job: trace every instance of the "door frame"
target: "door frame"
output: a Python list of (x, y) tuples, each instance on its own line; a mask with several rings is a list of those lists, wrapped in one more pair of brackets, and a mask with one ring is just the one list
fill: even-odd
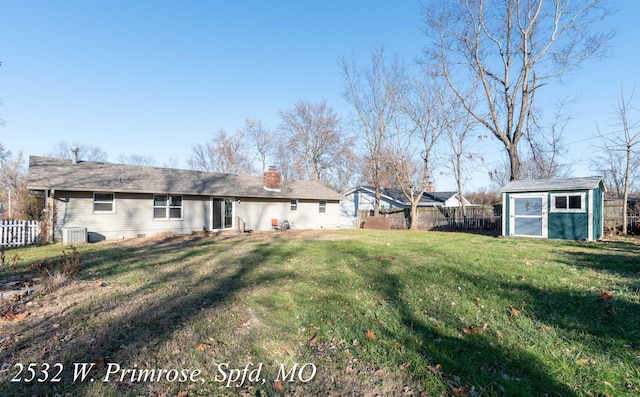
[[(548, 238), (548, 192), (542, 193), (525, 193), (509, 194), (509, 235), (513, 236), (539, 238)], [(521, 218), (541, 218), (542, 226), (541, 235), (535, 235), (515, 234), (515, 221), (516, 217)], [(532, 216), (530, 215), (515, 215), (515, 199), (526, 199), (528, 198), (542, 199), (542, 204), (541, 215)]]
[[(223, 230), (228, 230), (236, 228), (236, 221), (235, 217), (236, 207), (235, 209), (236, 201), (233, 197), (218, 197), (210, 196), (210, 210), (209, 229), (215, 232)], [(218, 200), (221, 201), (221, 216), (222, 228), (214, 228), (214, 205)], [(231, 222), (228, 226), (225, 222), (225, 212), (227, 201), (231, 203)]]

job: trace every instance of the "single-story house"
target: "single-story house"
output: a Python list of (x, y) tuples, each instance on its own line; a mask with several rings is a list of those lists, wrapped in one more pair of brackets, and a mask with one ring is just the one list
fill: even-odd
[[(375, 196), (375, 187), (367, 186), (359, 186), (344, 193), (345, 198), (341, 205), (341, 225), (344, 227), (355, 227), (359, 210), (371, 210), (374, 208)], [(436, 192), (432, 185), (427, 191), (423, 192), (417, 207), (454, 208), (460, 206), (460, 202), (457, 192), (454, 191)], [(381, 187), (380, 209), (407, 209), (411, 207), (411, 204), (400, 188), (396, 189)], [(473, 206), (466, 198), (462, 197), (465, 206)]]
[(501, 189), (502, 197), (502, 236), (519, 236), (558, 239), (595, 241), (603, 237), (603, 206), (605, 189), (602, 176), (593, 177), (534, 180), (521, 180), (509, 182)]
[(139, 166), (30, 156), (27, 187), (32, 193), (44, 196), (49, 217), (55, 215), (54, 237), (60, 238), (64, 228), (86, 228), (89, 241), (149, 236), (164, 232), (187, 234), (197, 231), (252, 230), (273, 230), (273, 220), (280, 224), (287, 220), (294, 229), (316, 229), (338, 227), (340, 219), (340, 201), (344, 198), (341, 194), (319, 183), (308, 181), (283, 181), (281, 176), (273, 167), (261, 177), (143, 166)]

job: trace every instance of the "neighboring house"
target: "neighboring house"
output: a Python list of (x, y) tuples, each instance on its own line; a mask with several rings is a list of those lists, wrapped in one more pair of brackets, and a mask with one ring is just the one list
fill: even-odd
[[(375, 187), (365, 186), (360, 186), (345, 192), (345, 199), (342, 203), (341, 208), (341, 226), (346, 227), (355, 227), (359, 210), (371, 210), (374, 208), (375, 194)], [(429, 207), (444, 208), (459, 207), (460, 203), (457, 192), (442, 192), (429, 191), (423, 192), (417, 207)], [(411, 207), (411, 203), (407, 199), (401, 189), (393, 189), (381, 187), (380, 209), (406, 209)], [(465, 206), (471, 206), (472, 204), (462, 196)]]
[(62, 229), (76, 227), (87, 228), (90, 241), (148, 236), (168, 231), (179, 234), (188, 234), (195, 231), (252, 230), (272, 230), (272, 218), (281, 223), (286, 219), (295, 229), (314, 229), (338, 227), (340, 218), (340, 202), (344, 196), (318, 183), (307, 181), (283, 181), (276, 169), (271, 169), (261, 177), (257, 177), (176, 169), (71, 160), (30, 156), (27, 188), (44, 196), (49, 214), (56, 214), (54, 237), (60, 238)]
[(603, 206), (605, 189), (602, 176), (593, 177), (539, 180), (525, 180), (513, 181), (507, 184), (501, 189), (502, 195), (502, 235), (507, 236), (519, 236), (543, 238), (593, 241), (603, 237)]

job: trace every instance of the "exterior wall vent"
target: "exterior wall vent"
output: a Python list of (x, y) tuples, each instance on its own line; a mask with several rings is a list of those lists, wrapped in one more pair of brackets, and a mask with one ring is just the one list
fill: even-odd
[(62, 228), (62, 244), (68, 244), (87, 243), (87, 227), (69, 227), (67, 228)]

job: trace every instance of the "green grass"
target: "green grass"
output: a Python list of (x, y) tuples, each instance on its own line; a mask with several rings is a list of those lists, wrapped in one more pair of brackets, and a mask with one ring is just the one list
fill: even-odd
[[(78, 247), (84, 263), (79, 278), (53, 291), (32, 297), (29, 306), (16, 306), (31, 313), (22, 321), (0, 321), (0, 357), (2, 393), (9, 396), (57, 394), (90, 395), (319, 395), (432, 395), (631, 396), (640, 394), (640, 247), (632, 242), (589, 243), (507, 239), (468, 234), (424, 232), (382, 232), (357, 230), (333, 232), (303, 232), (148, 240), (144, 243), (95, 244)], [(72, 382), (72, 363), (100, 363), (100, 359), (127, 368), (200, 369), (203, 382), (108, 382), (104, 382), (105, 368), (92, 374), (96, 382)], [(17, 370), (15, 363), (63, 363), (62, 382), (10, 382)], [(240, 388), (215, 381), (220, 363), (228, 363), (230, 368), (243, 368), (250, 363), (262, 363), (264, 383), (245, 382)], [(7, 277), (29, 276), (33, 262), (60, 257), (61, 245), (16, 250), (22, 259), (17, 269), (4, 272)], [(275, 383), (281, 363), (290, 368), (312, 362), (318, 370), (313, 380)], [(596, 300), (605, 290), (613, 296), (609, 301)]]

